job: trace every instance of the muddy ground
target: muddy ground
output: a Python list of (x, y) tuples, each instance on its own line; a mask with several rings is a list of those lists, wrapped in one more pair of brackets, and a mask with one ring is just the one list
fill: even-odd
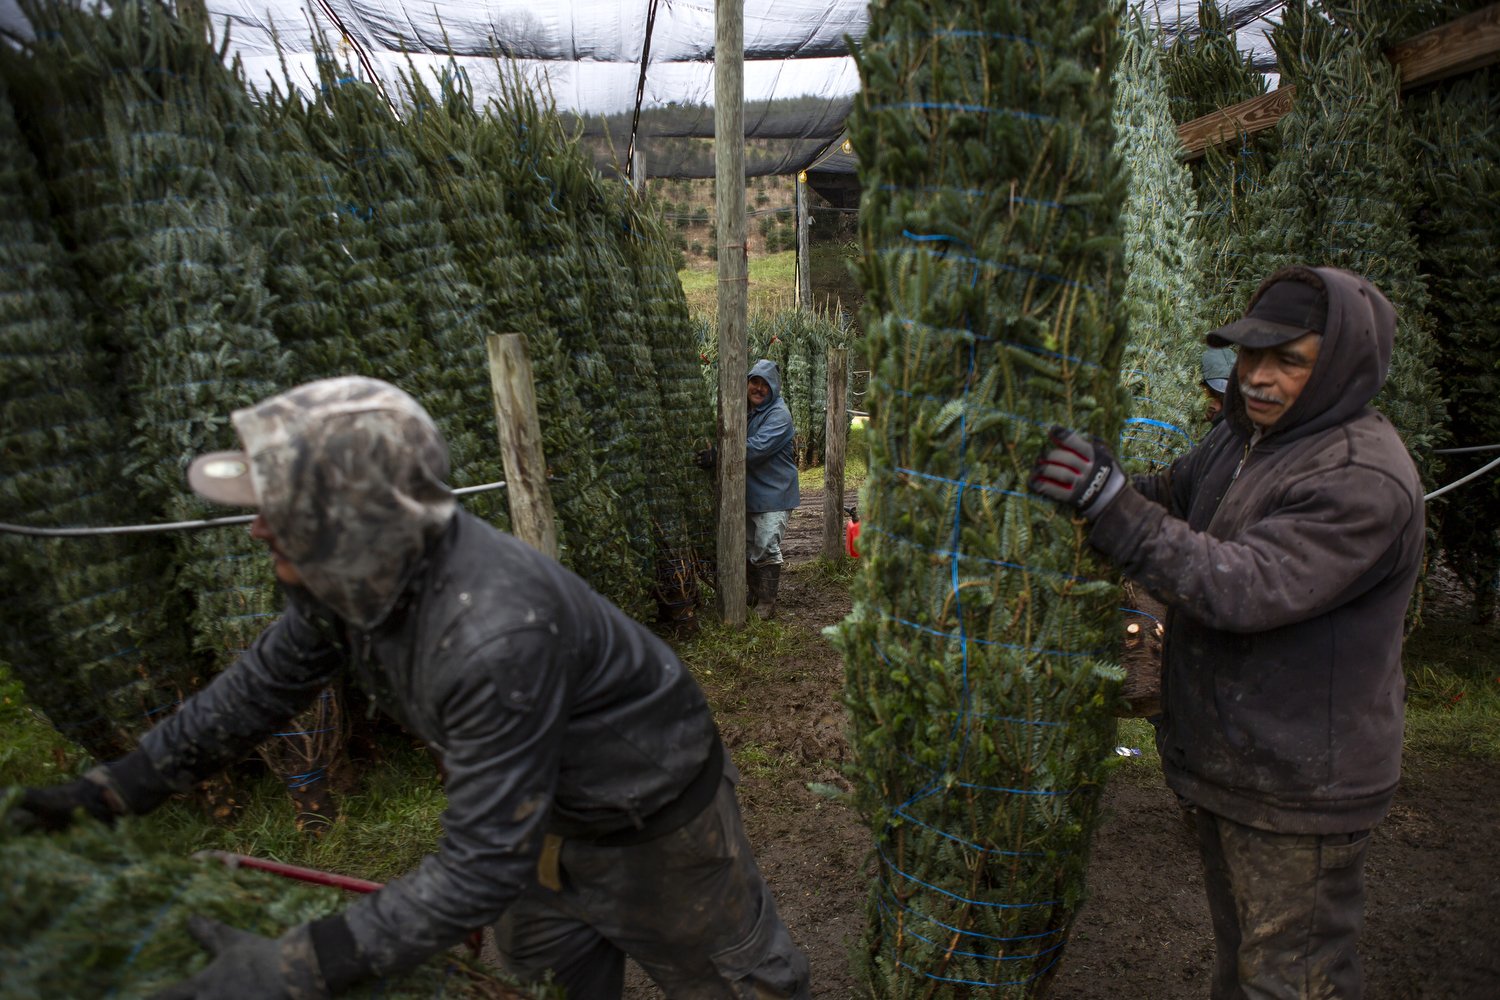
[[(811, 958), (815, 998), (864, 997), (848, 958), (862, 931), (870, 837), (852, 809), (808, 790), (809, 782), (849, 787), (839, 769), (848, 756), (840, 697), (843, 679), (841, 658), (819, 633), (849, 612), (848, 589), (813, 570), (821, 542), (821, 494), (808, 491), (789, 528), (778, 618), (797, 653), (752, 678), (706, 678), (722, 731), (743, 775), (740, 791), (752, 843), (793, 937)], [(1367, 870), (1367, 924), (1362, 940), (1369, 1000), (1496, 1000), (1500, 991), (1500, 770), (1475, 764), (1434, 766), (1411, 760), (1391, 816), (1375, 833)], [(1071, 1000), (1188, 1000), (1208, 997), (1213, 947), (1196, 848), (1182, 826), (1176, 801), (1155, 772), (1115, 779), (1106, 794), (1106, 818), (1096, 837), (1089, 875), (1091, 900), (1084, 906), (1049, 996)], [(636, 971), (627, 994), (635, 999), (660, 996)]]

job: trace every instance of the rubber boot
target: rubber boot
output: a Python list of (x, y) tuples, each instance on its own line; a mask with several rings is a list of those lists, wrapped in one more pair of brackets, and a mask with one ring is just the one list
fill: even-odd
[(747, 597), (746, 602), (747, 608), (752, 608), (756, 605), (761, 587), (760, 580), (761, 568), (747, 561), (746, 568)]
[(782, 564), (769, 564), (759, 567), (759, 591), (754, 611), (761, 620), (767, 620), (775, 617), (777, 593)]

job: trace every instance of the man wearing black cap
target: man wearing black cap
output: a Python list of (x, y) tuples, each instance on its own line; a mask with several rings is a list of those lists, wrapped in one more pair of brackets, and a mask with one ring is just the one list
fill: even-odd
[(244, 451), (201, 455), (189, 470), (190, 487), (214, 502), (257, 508), (252, 534), (267, 544), (288, 600), (286, 610), (234, 664), (141, 739), (141, 748), (70, 783), (27, 791), (13, 819), (56, 830), (82, 811), (101, 819), (146, 812), (242, 756), (313, 700), (336, 674), (347, 671), (379, 707), (427, 743), (445, 763), (447, 803), (439, 847), (413, 871), (334, 914), (269, 939), (200, 918), (191, 930), (216, 956), (202, 972), (160, 994), (156, 1000), (314, 1000), (418, 963), (491, 921), (504, 967), (527, 982), (551, 976), (575, 998), (619, 998), (627, 953), (671, 996), (808, 998), (808, 962), (790, 939), (745, 838), (729, 763), (701, 689), (670, 648), (559, 564), (459, 509), (447, 484), (448, 449), (429, 415), (406, 393), (377, 379), (346, 377), (314, 381), (232, 414)]
[(1400, 656), (1404, 615), (1421, 561), (1424, 532), (1423, 492), (1414, 465), (1389, 421), (1369, 405), (1387, 377), (1395, 332), (1395, 310), (1373, 284), (1335, 268), (1291, 267), (1263, 281), (1243, 318), (1207, 335), (1210, 346), (1238, 345), (1238, 357), (1225, 394), (1225, 415), (1195, 448), (1160, 474), (1128, 480), (1101, 442), (1058, 428), (1036, 464), (1030, 487), (1090, 522), (1089, 542), (1168, 605), (1159, 747), (1168, 786), (1197, 807), (1196, 825), (1217, 949), (1213, 998), (1361, 997), (1362, 979), (1356, 948), (1364, 910), (1363, 869), (1370, 833), (1389, 809), (1400, 774), (1404, 685)]

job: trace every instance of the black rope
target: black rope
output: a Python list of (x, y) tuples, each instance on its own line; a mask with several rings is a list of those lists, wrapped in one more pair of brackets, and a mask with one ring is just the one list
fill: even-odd
[(626, 180), (633, 180), (633, 165), (637, 147), (638, 129), (646, 80), (651, 42), (659, 0), (650, 0), (646, 21), (641, 62), (633, 113), (625, 167)]

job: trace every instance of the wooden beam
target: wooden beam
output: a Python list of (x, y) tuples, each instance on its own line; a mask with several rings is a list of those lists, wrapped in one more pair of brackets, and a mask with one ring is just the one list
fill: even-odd
[(745, 513), (745, 470), (748, 360), (747, 327), (748, 265), (746, 250), (743, 87), (743, 0), (717, 0), (715, 26), (715, 202), (717, 222), (718, 274), (717, 325), (719, 377), (719, 418), (717, 431), (719, 512), (716, 553), (718, 606), (724, 623), (739, 627), (747, 621)]
[(506, 479), (512, 534), (553, 559), (559, 556), (555, 513), (548, 483), (532, 373), (524, 337), (520, 334), (488, 334), (486, 342), (498, 433)]
[(843, 542), (843, 504), (845, 489), (845, 458), (849, 421), (846, 404), (848, 361), (848, 348), (830, 347), (828, 351), (825, 432), (825, 447), (822, 557), (835, 563), (845, 556)]
[[(1403, 92), (1500, 61), (1500, 2), (1449, 23), (1418, 35), (1387, 50), (1386, 55), (1396, 67)], [(1292, 108), (1295, 91), (1294, 85), (1289, 85), (1185, 123), (1178, 129), (1185, 160), (1196, 159), (1208, 149), (1270, 128)]]
[(1500, 4), (1494, 4), (1448, 24), (1416, 36), (1389, 49), (1386, 54), (1400, 71), (1403, 91), (1480, 68), (1500, 60)]
[(1191, 160), (1202, 156), (1207, 149), (1228, 143), (1243, 135), (1248, 135), (1269, 129), (1292, 108), (1295, 85), (1287, 85), (1257, 97), (1185, 123), (1178, 129), (1185, 159)]

